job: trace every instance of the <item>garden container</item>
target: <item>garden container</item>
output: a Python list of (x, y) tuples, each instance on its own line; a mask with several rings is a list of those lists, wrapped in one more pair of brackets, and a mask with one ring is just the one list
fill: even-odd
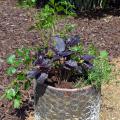
[(91, 86), (84, 87), (79, 89), (67, 89), (57, 88), (50, 86), (44, 85), (46, 84), (40, 85), (42, 84), (36, 84), (35, 89), (35, 120), (99, 120), (100, 104), (101, 92), (100, 88), (99, 90)]

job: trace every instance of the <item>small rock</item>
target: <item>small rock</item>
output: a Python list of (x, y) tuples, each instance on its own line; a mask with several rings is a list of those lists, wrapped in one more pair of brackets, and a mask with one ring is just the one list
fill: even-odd
[(4, 61), (4, 60), (0, 58), (0, 67)]

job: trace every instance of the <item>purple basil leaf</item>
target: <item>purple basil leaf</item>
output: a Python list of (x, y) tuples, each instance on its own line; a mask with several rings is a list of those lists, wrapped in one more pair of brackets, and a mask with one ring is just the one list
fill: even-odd
[(42, 63), (37, 65), (41, 67), (44, 68), (50, 68), (52, 64), (50, 59), (43, 59)]
[(55, 61), (60, 59), (62, 57), (58, 55), (54, 55), (52, 59), (52, 61)]
[(51, 66), (51, 60), (46, 58), (46, 59), (41, 57), (41, 56), (32, 64), (37, 65), (38, 65), (38, 66), (46, 68)]
[(32, 71), (28, 71), (27, 74), (27, 78), (29, 79), (32, 78), (30, 79), (35, 78), (36, 78), (36, 76), (40, 73), (36, 70), (30, 70)]
[(51, 60), (49, 59), (44, 59), (41, 65), (44, 66), (49, 67), (51, 64)]
[(44, 73), (40, 73), (42, 74), (38, 77), (37, 82), (41, 84), (44, 84), (45, 80), (48, 78), (48, 74)]
[(65, 57), (69, 56), (75, 52), (72, 51), (67, 51), (59, 53), (59, 56), (64, 57)]
[(77, 35), (74, 36), (70, 38), (69, 37), (67, 41), (66, 39), (66, 43), (67, 47), (71, 47), (79, 44), (80, 42), (80, 37)]
[(66, 66), (74, 68), (78, 67), (78, 66), (77, 62), (73, 60), (68, 60), (70, 61), (66, 61), (65, 64)]
[(54, 50), (59, 53), (63, 52), (64, 51), (66, 46), (65, 47), (65, 43), (63, 39), (58, 36), (54, 36), (56, 37), (52, 37), (53, 42), (54, 46), (53, 44), (54, 48)]
[(93, 64), (92, 64), (88, 62), (84, 62), (83, 64), (86, 68), (91, 69), (93, 68)]
[(84, 55), (80, 57), (85, 61), (89, 61), (95, 58), (94, 56), (88, 55)]
[(41, 64), (42, 63), (44, 59), (44, 55), (39, 53), (38, 52), (37, 59), (32, 63), (35, 65)]
[(52, 60), (54, 61), (59, 60), (60, 60), (61, 57), (67, 57), (74, 53), (73, 51), (67, 51), (59, 53), (56, 55), (54, 55)]

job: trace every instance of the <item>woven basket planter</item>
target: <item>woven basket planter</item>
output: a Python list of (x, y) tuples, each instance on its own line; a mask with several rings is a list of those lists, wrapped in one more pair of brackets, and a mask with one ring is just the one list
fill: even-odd
[(66, 89), (56, 88), (49, 86), (44, 85), (36, 84), (35, 89), (35, 120), (99, 120), (100, 102), (100, 98), (101, 94), (100, 90), (96, 90), (96, 89), (90, 86), (78, 89)]

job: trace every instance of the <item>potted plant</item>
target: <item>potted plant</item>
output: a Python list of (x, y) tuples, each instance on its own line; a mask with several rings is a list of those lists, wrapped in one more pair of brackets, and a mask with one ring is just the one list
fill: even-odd
[(98, 53), (97, 52), (98, 56), (95, 56), (94, 52), (89, 49), (88, 52), (85, 51), (78, 36), (73, 36), (65, 40), (59, 37), (60, 36), (56, 36), (51, 38), (51, 43), (49, 47), (42, 48), (37, 54), (34, 63), (33, 63), (35, 66), (33, 70), (29, 71), (28, 76), (30, 78), (36, 78), (35, 93), (35, 116), (36, 120), (43, 119), (57, 119), (55, 120), (62, 119), (66, 120), (69, 119), (77, 119), (84, 120), (82, 119), (88, 120), (86, 119), (93, 120), (98, 120), (99, 118), (100, 102), (101, 84), (108, 81), (108, 77), (110, 72), (111, 72), (111, 68), (107, 58), (107, 52), (105, 51), (100, 52), (100, 54)]
[[(55, 25), (56, 21), (55, 6), (53, 10), (47, 5), (42, 10), (39, 17), (40, 23), (35, 25), (43, 29), (45, 33), (49, 29), (50, 34), (47, 37), (47, 41), (39, 50), (36, 54), (35, 60), (33, 61), (33, 65), (34, 65), (33, 69), (28, 72), (27, 77), (30, 78), (35, 78), (35, 120), (73, 120), (99, 120), (100, 103), (101, 91), (101, 85), (109, 80), (109, 76), (111, 72), (111, 66), (108, 59), (108, 53), (105, 51), (98, 52), (92, 44), (88, 47), (85, 46), (78, 35), (64, 37), (59, 35), (55, 35), (56, 31), (56, 27)], [(52, 30), (52, 35), (51, 33)]]

